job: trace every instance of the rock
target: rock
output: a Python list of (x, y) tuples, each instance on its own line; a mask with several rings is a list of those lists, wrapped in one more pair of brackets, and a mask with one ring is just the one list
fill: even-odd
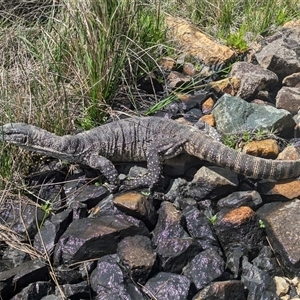
[(185, 75), (177, 71), (171, 71), (167, 78), (169, 88), (175, 88), (180, 86), (185, 83), (190, 81), (191, 80), (190, 76)]
[(233, 280), (229, 280), (227, 281), (217, 282), (213, 282), (208, 285), (205, 287), (191, 299), (194, 300), (210, 300), (214, 299), (223, 300), (234, 300), (232, 299), (241, 300), (246, 300), (244, 292), (244, 285), (241, 281)]
[(211, 199), (215, 199), (226, 196), (236, 190), (238, 185), (238, 179), (237, 174), (227, 169), (219, 167), (211, 166), (213, 167), (203, 167), (198, 170), (193, 179), (189, 184), (185, 193), (185, 196), (195, 198), (193, 199), (200, 200), (208, 197)]
[(251, 191), (242, 191), (234, 192), (226, 197), (221, 199), (217, 202), (217, 206), (219, 210), (223, 209), (224, 208), (237, 208), (243, 206), (247, 206), (253, 209), (254, 210), (259, 209), (257, 208), (263, 204), (262, 199), (260, 195), (257, 191), (253, 190), (249, 190)]
[(299, 230), (300, 214), (299, 216), (300, 202), (299, 198), (285, 203), (270, 203), (265, 205), (257, 211), (258, 216), (263, 220), (268, 238), (273, 250), (277, 253), (277, 258), (281, 261), (281, 265), (293, 276), (298, 276), (300, 271), (300, 235)]
[(300, 65), (299, 54), (296, 49), (299, 47), (299, 40), (296, 36), (292, 31), (286, 31), (277, 34), (272, 41), (262, 48), (260, 52), (256, 53), (255, 56), (259, 64), (264, 68), (270, 70), (278, 75), (280, 80), (287, 76), (300, 71)]
[(63, 294), (67, 299), (89, 299), (91, 295), (91, 291), (89, 285), (87, 281), (83, 281), (75, 284), (68, 284), (60, 285), (59, 289), (56, 285), (56, 294), (59, 295)]
[(242, 206), (238, 208), (227, 210), (221, 210), (217, 215), (217, 219), (214, 225), (215, 232), (219, 240), (226, 255), (227, 261), (227, 266), (234, 274), (235, 278), (238, 278), (240, 267), (240, 260), (243, 255), (254, 257), (257, 255), (262, 246), (263, 236), (263, 230), (259, 226), (259, 221), (254, 211), (250, 207)]
[(197, 71), (195, 67), (192, 63), (186, 62), (184, 62), (183, 67), (183, 74), (193, 77), (194, 76), (197, 74)]
[(175, 67), (175, 60), (173, 58), (169, 57), (161, 57), (157, 62), (160, 67), (165, 70), (170, 71)]
[[(39, 281), (47, 281), (49, 277), (48, 270), (46, 264), (37, 259), (35, 260), (31, 260), (23, 263), (16, 267), (6, 271), (0, 273), (0, 295), (2, 299), (9, 299), (14, 293), (18, 293), (24, 288), (30, 284), (35, 283)], [(33, 291), (35, 290), (34, 285), (29, 289)]]
[(169, 15), (165, 18), (169, 33), (173, 40), (175, 39), (183, 52), (187, 52), (194, 57), (201, 59), (205, 64), (209, 65), (220, 64), (224, 63), (230, 60), (235, 57), (235, 53), (229, 48), (216, 43), (207, 36), (201, 32), (195, 27), (184, 20)]
[(206, 216), (199, 210), (195, 207), (189, 205), (184, 208), (182, 212), (185, 218), (186, 222), (186, 226), (190, 236), (194, 238), (199, 244), (203, 249), (214, 248), (219, 251), (219, 244), (217, 240), (213, 230), (210, 222)]
[(217, 81), (212, 82), (208, 84), (208, 88), (213, 90), (219, 95), (228, 94), (233, 96), (237, 94), (237, 93), (240, 88), (241, 83), (240, 79), (239, 79), (235, 77), (230, 77)]
[(161, 240), (156, 249), (156, 252), (159, 258), (160, 262), (161, 270), (168, 272), (177, 273), (181, 273), (183, 267), (191, 260), (203, 249), (198, 245), (194, 239), (190, 238), (167, 238), (162, 240)]
[(300, 154), (297, 150), (295, 146), (289, 145), (291, 146), (287, 146), (281, 153), (280, 152), (277, 158), (279, 160), (300, 160)]
[(282, 82), (283, 85), (289, 87), (300, 87), (299, 84), (300, 86), (300, 72), (296, 73), (294, 73), (284, 78)]
[(161, 83), (156, 79), (154, 74), (152, 73), (148, 73), (150, 74), (147, 74), (138, 79), (137, 84), (137, 88), (149, 94), (156, 94), (163, 91), (163, 87)]
[[(176, 95), (180, 100), (182, 103), (182, 109), (185, 111), (187, 111), (193, 108), (200, 108), (204, 102), (205, 104), (206, 100), (207, 102), (208, 92), (205, 91), (200, 93), (195, 93), (194, 95), (190, 94), (184, 94), (176, 93)], [(179, 118), (175, 121), (186, 120), (183, 118)]]
[(279, 147), (276, 141), (272, 139), (264, 139), (266, 140), (249, 141), (243, 148), (243, 152), (247, 154), (259, 157), (271, 159), (275, 159), (278, 156), (279, 152)]
[(285, 87), (285, 86), (281, 88), (277, 94), (276, 99), (276, 107), (280, 109), (284, 109), (288, 111), (292, 114), (296, 114), (299, 111), (300, 107), (300, 87)]
[(216, 126), (215, 125), (215, 120), (213, 115), (211, 114), (207, 115), (205, 115), (200, 118), (200, 121), (204, 122), (212, 127)]
[(91, 273), (90, 280), (90, 285), (93, 290), (97, 295), (99, 297), (94, 299), (111, 299), (122, 300), (120, 299), (128, 300), (132, 300), (126, 289), (123, 272), (118, 264), (118, 259), (117, 255), (106, 255), (98, 260), (96, 269)]
[(289, 284), (284, 277), (274, 276), (274, 280), (276, 285), (276, 294), (281, 297), (286, 295), (289, 291)]
[(152, 248), (151, 241), (148, 237), (137, 235), (133, 237), (125, 237), (118, 245), (117, 252), (120, 258), (121, 263), (132, 279), (136, 282), (144, 284), (148, 278), (149, 275), (156, 261), (156, 254)]
[(259, 299), (274, 300), (279, 300), (279, 297), (276, 296), (276, 287), (274, 282), (270, 275), (266, 272), (260, 269), (248, 262), (248, 258), (244, 257), (242, 263), (243, 268), (242, 272), (241, 279), (245, 286), (248, 290), (248, 295), (247, 300), (255, 300)]
[(245, 100), (249, 100), (254, 98), (259, 91), (264, 90), (268, 90), (274, 88), (278, 82), (278, 78), (276, 74), (271, 71), (265, 69), (259, 65), (255, 65), (251, 63), (245, 62), (237, 62), (232, 65), (231, 73), (230, 71), (229, 77), (237, 77), (240, 81), (240, 86), (236, 96), (238, 96)]
[(175, 274), (164, 272), (160, 272), (148, 280), (143, 289), (144, 293), (148, 295), (151, 298), (158, 300), (167, 300), (165, 299), (179, 300), (188, 299), (188, 294), (190, 287), (190, 280), (186, 276)]
[(35, 282), (31, 283), (10, 299), (13, 300), (25, 300), (40, 299), (43, 297), (48, 295), (54, 291), (54, 284), (50, 282), (37, 281), (39, 282)]
[(30, 260), (30, 256), (25, 251), (16, 249), (12, 247), (8, 246), (4, 251), (3, 249), (3, 254), (0, 262), (1, 266), (0, 272), (5, 271), (12, 268), (16, 267), (26, 261)]
[(224, 134), (241, 133), (248, 131), (252, 131), (258, 128), (268, 130), (275, 130), (282, 135), (290, 134), (294, 130), (295, 123), (290, 113), (284, 110), (275, 108), (271, 106), (264, 106), (253, 103), (248, 103), (240, 98), (238, 97), (233, 97), (229, 95), (223, 95), (217, 102), (212, 112), (216, 120), (217, 130)]
[(182, 214), (179, 210), (177, 210), (171, 202), (163, 201), (160, 208), (158, 211), (159, 217), (156, 226), (152, 232), (152, 241), (156, 246), (163, 240), (167, 238), (187, 238), (189, 237), (183, 227), (184, 222)]
[(289, 199), (291, 200), (300, 196), (300, 185), (299, 180), (293, 179), (285, 179), (287, 180), (282, 180), (277, 182), (267, 181), (262, 181), (258, 183), (258, 191), (259, 191), (261, 195), (265, 196), (265, 198), (276, 200), (284, 200)]
[[(1, 195), (0, 220), (1, 225), (8, 228), (8, 231), (11, 231), (18, 235), (19, 241), (25, 241), (34, 237), (38, 230), (38, 225), (42, 220), (45, 214), (46, 213), (35, 204), (35, 203), (25, 196), (21, 196), (3, 192)], [(5, 241), (5, 237), (0, 234), (1, 240)], [(5, 230), (2, 226), (1, 231)], [(22, 218), (19, 217), (22, 216)]]
[(129, 216), (123, 216), (121, 215), (109, 216), (110, 215), (98, 217), (93, 219), (87, 218), (73, 221), (61, 237), (55, 248), (53, 261), (56, 266), (60, 264), (68, 264), (103, 256), (107, 254), (111, 254), (116, 252), (118, 242), (123, 238), (127, 236), (132, 236), (137, 234), (149, 236), (149, 232), (143, 223)]
[(156, 223), (157, 219), (157, 214), (155, 209), (150, 199), (140, 193), (134, 192), (128, 192), (115, 196), (113, 202), (116, 207), (120, 210), (126, 213), (143, 221), (147, 226), (154, 227)]
[[(209, 98), (205, 100), (205, 101), (202, 105), (202, 110), (204, 114), (210, 113), (213, 108), (213, 107), (215, 103), (215, 102), (210, 96)], [(213, 126), (213, 124), (209, 124), (212, 126)]]
[(186, 276), (191, 279), (191, 280), (195, 285), (198, 291), (203, 288), (214, 280), (218, 278), (223, 274), (225, 265), (224, 261), (217, 252), (211, 249), (207, 249), (195, 256), (193, 260), (189, 262), (187, 266), (184, 268), (183, 273)]

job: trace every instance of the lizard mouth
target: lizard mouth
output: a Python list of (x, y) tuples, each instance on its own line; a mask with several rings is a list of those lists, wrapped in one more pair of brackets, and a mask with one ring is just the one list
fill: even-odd
[(3, 140), (5, 140), (7, 142), (14, 144), (26, 144), (27, 142), (27, 136), (23, 134), (9, 133), (11, 134), (7, 133), (9, 134), (3, 134)]

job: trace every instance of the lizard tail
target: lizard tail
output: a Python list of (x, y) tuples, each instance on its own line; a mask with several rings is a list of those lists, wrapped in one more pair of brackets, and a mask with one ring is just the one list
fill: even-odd
[(242, 174), (255, 179), (273, 179), (278, 180), (300, 176), (300, 160), (291, 161), (289, 160), (274, 160), (261, 158), (249, 155), (232, 149), (219, 142), (214, 140), (208, 136), (195, 133), (189, 141), (184, 146), (187, 153), (231, 170), (239, 174)]

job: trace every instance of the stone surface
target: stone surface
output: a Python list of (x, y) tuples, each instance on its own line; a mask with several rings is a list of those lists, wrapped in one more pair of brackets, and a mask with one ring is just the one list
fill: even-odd
[(187, 299), (190, 286), (190, 280), (186, 276), (175, 274), (165, 272), (161, 272), (149, 279), (143, 288), (144, 293), (150, 297), (159, 300), (167, 300), (165, 299), (180, 300)]
[(244, 285), (241, 281), (233, 280), (227, 280), (229, 281), (215, 282), (211, 283), (194, 296), (192, 300), (214, 300), (212, 299), (219, 300), (246, 300), (244, 290)]
[(276, 141), (272, 139), (265, 139), (267, 140), (262, 140), (252, 141), (248, 142), (243, 148), (243, 152), (247, 154), (259, 157), (271, 159), (275, 159), (278, 156), (279, 152), (279, 147)]
[(290, 113), (284, 110), (277, 109), (271, 106), (264, 106), (253, 103), (248, 103), (240, 98), (238, 97), (233, 97), (229, 95), (223, 95), (217, 102), (212, 112), (216, 121), (217, 129), (224, 134), (241, 133), (245, 131), (251, 131), (259, 129), (274, 130), (283, 135), (293, 133), (295, 123)]
[(25, 300), (40, 299), (48, 295), (54, 291), (54, 284), (50, 282), (47, 282), (39, 281), (37, 282), (31, 283), (20, 291), (20, 292), (15, 295), (11, 298), (9, 299), (14, 300)]
[(151, 241), (148, 237), (137, 235), (133, 237), (125, 237), (118, 245), (117, 252), (120, 258), (121, 263), (128, 273), (130, 277), (136, 282), (145, 283), (156, 261), (156, 254), (152, 247)]
[(284, 78), (282, 82), (283, 85), (289, 87), (299, 87), (300, 81), (300, 72), (296, 73), (294, 73)]
[(173, 17), (169, 15), (166, 18), (166, 22), (170, 36), (172, 36), (172, 39), (177, 41), (179, 47), (182, 51), (187, 52), (191, 55), (202, 60), (206, 64), (210, 65), (222, 63), (226, 62), (230, 60), (235, 57), (235, 53), (229, 48), (225, 46), (218, 44), (201, 32), (195, 27), (186, 21), (182, 19)]
[(280, 109), (284, 109), (288, 111), (293, 114), (295, 114), (299, 111), (300, 107), (300, 87), (285, 87), (285, 86), (281, 88), (277, 94), (276, 99), (276, 107)]
[(278, 156), (277, 159), (282, 160), (299, 160), (300, 158), (300, 154), (294, 146), (290, 145), (291, 146), (287, 146)]
[(107, 254), (111, 254), (116, 252), (118, 242), (123, 238), (127, 236), (132, 236), (137, 234), (149, 236), (149, 232), (143, 223), (129, 216), (116, 215), (114, 216), (103, 216), (92, 219), (86, 218), (84, 219), (74, 220), (61, 237), (56, 246), (54, 253), (54, 265), (64, 264), (68, 264), (100, 257)]
[(236, 77), (230, 77), (217, 81), (212, 82), (208, 84), (208, 87), (213, 90), (218, 94), (223, 94), (225, 93), (234, 96), (238, 93), (239, 90), (241, 85), (241, 80)]
[(292, 275), (296, 276), (300, 276), (300, 233), (299, 229), (300, 217), (299, 213), (300, 205), (300, 199), (296, 199), (285, 203), (272, 203), (266, 204), (256, 212), (263, 221), (265, 225), (265, 229), (270, 243), (272, 247), (277, 254), (277, 258), (281, 261), (282, 266)]
[(235, 62), (232, 66), (229, 76), (232, 77), (237, 77), (240, 81), (240, 87), (236, 95), (240, 97), (245, 100), (249, 100), (254, 98), (259, 91), (273, 89), (276, 85), (278, 81), (277, 75), (271, 71), (265, 69), (259, 65), (255, 65), (251, 63), (245, 62)]
[(195, 256), (193, 260), (184, 268), (183, 273), (186, 276), (191, 279), (191, 280), (195, 285), (198, 291), (203, 288), (214, 280), (218, 278), (223, 274), (225, 265), (224, 261), (217, 252), (211, 249), (207, 249)]

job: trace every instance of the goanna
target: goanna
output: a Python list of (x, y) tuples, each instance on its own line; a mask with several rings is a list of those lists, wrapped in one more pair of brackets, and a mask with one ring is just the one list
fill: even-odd
[(2, 126), (2, 135), (0, 132), (0, 140), (49, 156), (84, 165), (97, 169), (107, 178), (110, 190), (114, 191), (119, 187), (118, 174), (113, 162), (137, 162), (146, 161), (148, 170), (147, 176), (133, 178), (124, 182), (122, 189), (129, 189), (152, 186), (160, 180), (163, 159), (174, 157), (181, 153), (185, 152), (191, 155), (229, 169), (252, 178), (280, 180), (300, 176), (300, 160), (291, 161), (285, 160), (269, 160), (248, 155), (234, 150), (213, 139), (196, 128), (191, 126), (185, 125), (169, 119), (154, 117), (145, 117), (141, 118), (130, 118), (109, 123), (75, 135), (58, 136), (35, 126), (22, 123), (10, 123)]

